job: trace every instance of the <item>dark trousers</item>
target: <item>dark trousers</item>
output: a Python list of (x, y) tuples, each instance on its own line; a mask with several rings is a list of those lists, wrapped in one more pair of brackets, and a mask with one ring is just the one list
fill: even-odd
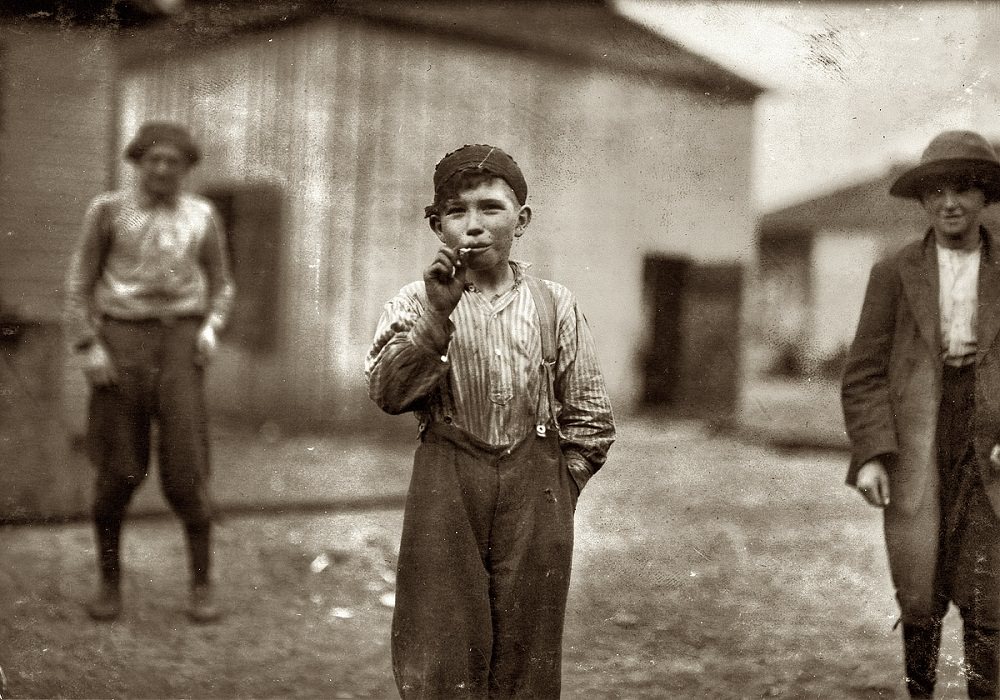
[(573, 541), (573, 516), (578, 493), (562, 457), (557, 436), (530, 437), (508, 452), (494, 449), (449, 425), (431, 424), (417, 449), (405, 511), (398, 566), (396, 604), (392, 627), (392, 658), (397, 687), (402, 698), (556, 698), (560, 695), (562, 631), (570, 576)]
[(117, 584), (119, 575), (119, 541), (122, 522), (130, 499), (147, 474), (155, 425), (158, 438), (156, 445), (161, 485), (167, 502), (185, 523), (195, 583), (206, 582), (208, 574), (208, 544), (211, 510), (208, 488), (209, 462), (207, 415), (204, 401), (203, 370), (196, 361), (196, 339), (202, 320), (191, 317), (165, 320), (129, 321), (106, 319), (101, 330), (101, 339), (110, 353), (118, 379), (114, 385), (94, 388), (91, 396), (88, 432), (89, 454), (97, 472), (94, 509), (102, 577), (107, 583)]
[(913, 697), (929, 697), (935, 683), (942, 622), (950, 603), (955, 603), (962, 614), (969, 693), (970, 697), (997, 697), (1000, 614), (1000, 524), (983, 488), (973, 444), (975, 380), (974, 365), (961, 368), (944, 367), (937, 431), (938, 452), (937, 559), (931, 599), (920, 616), (904, 611), (904, 651), (906, 659), (908, 688)]

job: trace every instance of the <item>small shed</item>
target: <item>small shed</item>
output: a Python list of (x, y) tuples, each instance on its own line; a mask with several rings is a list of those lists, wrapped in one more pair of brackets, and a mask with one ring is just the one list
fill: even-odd
[(365, 395), (361, 367), (381, 305), (402, 285), (418, 276), (437, 244), (422, 218), (434, 164), (446, 151), (466, 142), (492, 142), (514, 153), (527, 175), (536, 219), (514, 255), (533, 262), (536, 273), (565, 283), (575, 291), (595, 333), (617, 414), (646, 409), (723, 419), (735, 411), (743, 373), (744, 290), (755, 253), (750, 186), (753, 103), (761, 88), (624, 17), (610, 4), (594, 1), (427, 2), (224, 2), (149, 0), (14, 0), (0, 9), (0, 464), (0, 521), (72, 516), (87, 512), (92, 474), (80, 450), (87, 396), (81, 373), (64, 351), (59, 322), (65, 272), (87, 203), (97, 192), (129, 182), (130, 170), (120, 159), (124, 143), (147, 118), (185, 121), (204, 144), (205, 157), (190, 184), (214, 200), (224, 216), (239, 289), (235, 316), (210, 374), (212, 409), (249, 425), (278, 424), (292, 430), (330, 426), (387, 426)]
[(596, 334), (613, 401), (622, 414), (645, 406), (701, 416), (725, 416), (734, 411), (740, 387), (744, 268), (754, 255), (754, 214), (750, 199), (752, 106), (761, 88), (621, 15), (612, 4), (592, 1), (388, 2), (258, 3), (220, 14), (215, 3), (188, 2), (184, 13), (124, 44), (117, 130), (123, 140), (148, 118), (174, 119), (190, 125), (205, 147), (193, 185), (219, 203), (227, 220), (240, 300), (224, 351), (212, 374), (213, 406), (251, 421), (277, 421), (293, 425), (369, 423), (379, 420), (365, 393), (361, 368), (381, 306), (402, 285), (418, 276), (438, 243), (423, 221), (433, 166), (444, 153), (464, 143), (492, 142), (511, 152), (526, 172), (536, 219), (513, 253), (534, 263), (536, 272), (574, 289)]
[[(888, 195), (890, 186), (902, 172), (913, 164), (890, 167), (884, 174), (761, 216), (759, 227), (759, 278), (753, 306), (755, 315), (750, 338), (756, 371), (787, 373), (835, 373), (856, 329), (870, 268), (880, 258), (922, 235), (927, 227), (926, 216), (918, 203)], [(1000, 231), (1000, 217), (993, 207), (986, 210), (984, 222), (992, 231)]]

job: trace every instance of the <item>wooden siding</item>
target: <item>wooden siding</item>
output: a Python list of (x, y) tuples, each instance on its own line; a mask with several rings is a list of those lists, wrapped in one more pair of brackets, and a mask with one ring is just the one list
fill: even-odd
[(104, 33), (83, 30), (73, 31), (23, 24), (16, 28), (0, 28), (0, 99), (2, 106), (0, 137), (0, 298), (28, 319), (51, 321), (59, 318), (64, 272), (88, 201), (110, 184), (112, 135), (114, 59), (112, 44)]
[(598, 337), (603, 364), (617, 405), (627, 411), (638, 384), (636, 349), (642, 335), (641, 268), (644, 252), (668, 251), (708, 262), (741, 262), (751, 254), (753, 225), (749, 200), (751, 106), (728, 105), (626, 76), (400, 30), (381, 28), (342, 17), (321, 20), (294, 28), (241, 36), (214, 50), (128, 70), (122, 90), (121, 134), (126, 137), (146, 118), (172, 118), (188, 122), (204, 141), (205, 158), (195, 175), (195, 185), (237, 179), (270, 183), (283, 188), (286, 197), (279, 344), (272, 354), (258, 357), (229, 346), (213, 371), (215, 404), (297, 420), (368, 418), (372, 409), (364, 394), (361, 366), (380, 307), (403, 284), (418, 277), (438, 244), (423, 219), (423, 207), (431, 199), (430, 175), (437, 159), (462, 143), (491, 142), (511, 151), (526, 173), (535, 218), (526, 236), (515, 246), (514, 256), (534, 261), (538, 273), (568, 284), (576, 293)]
[(63, 358), (61, 328), (57, 323), (31, 323), (17, 325), (17, 335), (0, 338), (0, 479), (0, 522), (27, 518), (52, 517), (85, 511), (90, 498), (93, 473), (80, 451), (73, 448), (70, 438), (71, 429), (63, 419), (60, 409), (63, 386), (53, 377), (58, 374)]

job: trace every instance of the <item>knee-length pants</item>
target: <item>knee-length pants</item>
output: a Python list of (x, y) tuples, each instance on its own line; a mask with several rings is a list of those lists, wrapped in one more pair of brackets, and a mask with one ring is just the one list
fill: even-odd
[(546, 437), (531, 436), (509, 451), (494, 449), (452, 426), (434, 422), (426, 431), (416, 454), (406, 505), (398, 566), (396, 605), (392, 628), (393, 667), (399, 693), (405, 698), (515, 697), (552, 699), (560, 694), (561, 644), (573, 546), (573, 516), (578, 493), (563, 459), (555, 430)]
[(116, 384), (95, 388), (91, 395), (88, 430), (89, 456), (97, 471), (94, 511), (98, 520), (120, 518), (129, 499), (148, 472), (154, 420), (158, 430), (158, 464), (163, 492), (172, 509), (186, 522), (205, 523), (212, 517), (208, 490), (209, 470), (209, 450), (206, 407), (204, 401), (203, 370), (196, 360), (196, 338), (202, 322), (197, 316), (162, 320), (124, 321), (106, 318), (101, 329), (101, 339), (111, 356), (117, 378)]

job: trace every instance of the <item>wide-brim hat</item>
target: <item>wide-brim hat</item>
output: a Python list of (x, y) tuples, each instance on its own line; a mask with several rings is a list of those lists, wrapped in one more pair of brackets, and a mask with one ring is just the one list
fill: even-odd
[(926, 190), (936, 182), (957, 177), (967, 178), (982, 189), (988, 201), (1000, 201), (1000, 161), (992, 145), (983, 136), (971, 131), (945, 131), (934, 138), (923, 152), (919, 164), (901, 174), (890, 188), (890, 194), (899, 197), (919, 199)]

